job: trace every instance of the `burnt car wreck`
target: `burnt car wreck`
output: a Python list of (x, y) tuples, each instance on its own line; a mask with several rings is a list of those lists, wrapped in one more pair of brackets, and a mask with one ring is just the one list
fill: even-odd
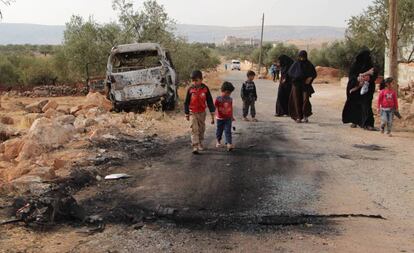
[(133, 44), (120, 45), (113, 48), (109, 57), (107, 67), (106, 85), (108, 97), (112, 102), (116, 111), (120, 111), (126, 109), (133, 109), (160, 102), (164, 110), (173, 110), (178, 99), (177, 94), (177, 76), (169, 53), (162, 48), (159, 44), (153, 43), (137, 43)]

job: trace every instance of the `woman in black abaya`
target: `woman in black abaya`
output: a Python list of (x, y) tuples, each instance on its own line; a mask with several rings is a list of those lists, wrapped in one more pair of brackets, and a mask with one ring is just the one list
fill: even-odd
[(289, 115), (298, 123), (304, 122), (307, 123), (309, 118), (312, 114), (312, 107), (310, 101), (311, 96), (315, 91), (312, 85), (313, 81), (317, 77), (317, 73), (315, 67), (308, 59), (306, 50), (299, 53), (298, 59), (291, 67), (288, 72), (289, 75), (292, 81), (292, 89), (289, 101)]
[(278, 91), (276, 106), (276, 112), (275, 116), (281, 117), (285, 115), (289, 115), (288, 107), (289, 103), (289, 99), (292, 87), (291, 79), (288, 73), (289, 69), (294, 62), (291, 58), (285, 55), (281, 55), (278, 59), (281, 70), (281, 77), (279, 86)]
[(343, 123), (352, 123), (350, 126), (354, 128), (358, 126), (368, 130), (374, 130), (374, 117), (372, 107), (373, 96), (375, 92), (375, 81), (378, 75), (375, 70), (373, 72), (370, 77), (368, 92), (362, 95), (361, 94), (361, 85), (358, 79), (359, 75), (367, 72), (373, 69), (373, 64), (370, 51), (368, 50), (364, 50), (358, 54), (350, 70), (349, 76), (349, 80), (346, 91), (347, 95), (347, 100), (343, 109), (342, 118)]

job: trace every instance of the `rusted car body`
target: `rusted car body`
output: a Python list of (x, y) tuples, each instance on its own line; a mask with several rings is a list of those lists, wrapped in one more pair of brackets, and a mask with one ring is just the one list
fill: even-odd
[(177, 76), (170, 55), (159, 44), (153, 43), (136, 43), (134, 44), (120, 45), (113, 48), (108, 60), (106, 83), (109, 99), (113, 102), (115, 110), (121, 110), (127, 107), (136, 107), (159, 102), (161, 101), (163, 109), (169, 110), (174, 109), (177, 99)]

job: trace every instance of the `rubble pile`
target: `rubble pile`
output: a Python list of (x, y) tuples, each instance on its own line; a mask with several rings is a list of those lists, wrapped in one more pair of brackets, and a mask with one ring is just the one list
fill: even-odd
[[(145, 137), (157, 133), (156, 122), (164, 118), (163, 113), (155, 111), (141, 114), (131, 113), (112, 113), (112, 103), (105, 96), (99, 93), (89, 93), (83, 103), (73, 107), (64, 107), (54, 100), (50, 99), (41, 100), (21, 107), (22, 118), (18, 120), (4, 116), (0, 120), (0, 147), (0, 185), (7, 185), (7, 189), (20, 193), (26, 192), (35, 193), (44, 192), (50, 186), (46, 183), (54, 180), (74, 166), (95, 166), (97, 162), (122, 158), (124, 154), (113, 154), (115, 158), (108, 156), (106, 150), (110, 149), (110, 144), (122, 153), (133, 154), (138, 157), (137, 151), (120, 149), (116, 144), (126, 139), (129, 147), (136, 147), (140, 150), (147, 150), (147, 146), (153, 145), (151, 141), (146, 141)], [(27, 126), (27, 129), (17, 131), (16, 126)]]
[(64, 85), (44, 85), (46, 86), (42, 86), (34, 87), (32, 90), (20, 92), (16, 91), (11, 91), (7, 93), (5, 94), (7, 95), (14, 96), (33, 97), (31, 98), (40, 97), (57, 97), (66, 96), (85, 95), (89, 92), (87, 87), (76, 87)]

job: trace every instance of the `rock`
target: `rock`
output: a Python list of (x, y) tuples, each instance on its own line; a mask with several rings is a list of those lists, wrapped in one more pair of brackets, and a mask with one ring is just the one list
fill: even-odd
[(16, 160), (21, 162), (40, 155), (45, 151), (45, 149), (33, 140), (28, 140), (26, 141), (25, 141), (19, 154)]
[(46, 180), (51, 180), (56, 178), (56, 175), (54, 169), (50, 167), (35, 167), (35, 168), (31, 170), (28, 174), (30, 176), (39, 176), (41, 179)]
[(81, 109), (82, 111), (82, 105), (80, 105), (70, 108), (70, 114), (74, 114), (73, 115), (80, 111)]
[(119, 129), (113, 126), (112, 126), (108, 128), (100, 128), (93, 131), (89, 138), (89, 140), (94, 142), (103, 141), (110, 139), (117, 139), (121, 132)]
[(25, 143), (18, 158), (19, 162), (23, 159), (28, 159), (36, 156), (43, 151), (47, 151), (56, 148), (60, 147), (69, 142), (74, 138), (75, 130), (74, 126), (70, 124), (63, 124), (62, 120), (61, 122), (55, 120), (53, 121), (47, 118), (40, 118), (35, 121), (29, 131), (25, 139)]
[(88, 118), (86, 118), (82, 116), (78, 116), (75, 121), (74, 124), (75, 128), (77, 129), (81, 129), (90, 127), (97, 124), (97, 123), (94, 119)]
[(58, 106), (59, 106), (57, 102), (53, 100), (49, 101), (42, 109), (42, 112), (46, 112), (50, 109), (52, 109), (56, 110)]
[(58, 123), (56, 124), (65, 125), (73, 125), (76, 119), (75, 116), (71, 115), (61, 115), (63, 116), (59, 116), (54, 119), (54, 122)]
[(33, 165), (29, 162), (31, 161), (23, 161), (25, 162), (21, 162), (16, 166), (10, 168), (5, 171), (5, 177), (8, 182), (12, 181), (25, 175), (29, 173), (33, 168)]
[(42, 113), (42, 108), (50, 101), (46, 100), (41, 100), (43, 101), (35, 102), (34, 103), (27, 105), (24, 110), (30, 113)]
[(49, 184), (43, 183), (42, 179), (38, 176), (32, 175), (26, 175), (14, 180), (11, 182), (12, 188), (20, 194), (22, 195), (28, 193), (32, 195), (40, 196), (41, 195), (47, 192), (51, 189)]
[(97, 92), (95, 93), (89, 93), (86, 98), (86, 102), (83, 106), (82, 108), (85, 109), (90, 109), (96, 107), (102, 108), (106, 111), (110, 111), (113, 107), (112, 102), (108, 100), (105, 96)]
[(71, 114), (70, 112), (70, 108), (66, 106), (58, 106), (56, 109), (57, 111), (65, 114)]
[(97, 108), (92, 108), (88, 110), (85, 114), (86, 117), (89, 118), (96, 118), (101, 115), (106, 113), (108, 112), (104, 109), (100, 107), (95, 107)]
[(23, 147), (24, 143), (21, 139), (17, 138), (15, 138), (2, 143), (2, 146), (4, 146), (4, 158), (8, 160), (11, 160), (17, 158), (21, 151)]
[(62, 113), (57, 111), (57, 110), (51, 108), (49, 109), (44, 113), (44, 117), (51, 119), (54, 118), (64, 115)]
[(0, 118), (0, 122), (3, 124), (8, 125), (13, 125), (14, 123), (14, 122), (13, 118), (7, 116), (3, 116)]

